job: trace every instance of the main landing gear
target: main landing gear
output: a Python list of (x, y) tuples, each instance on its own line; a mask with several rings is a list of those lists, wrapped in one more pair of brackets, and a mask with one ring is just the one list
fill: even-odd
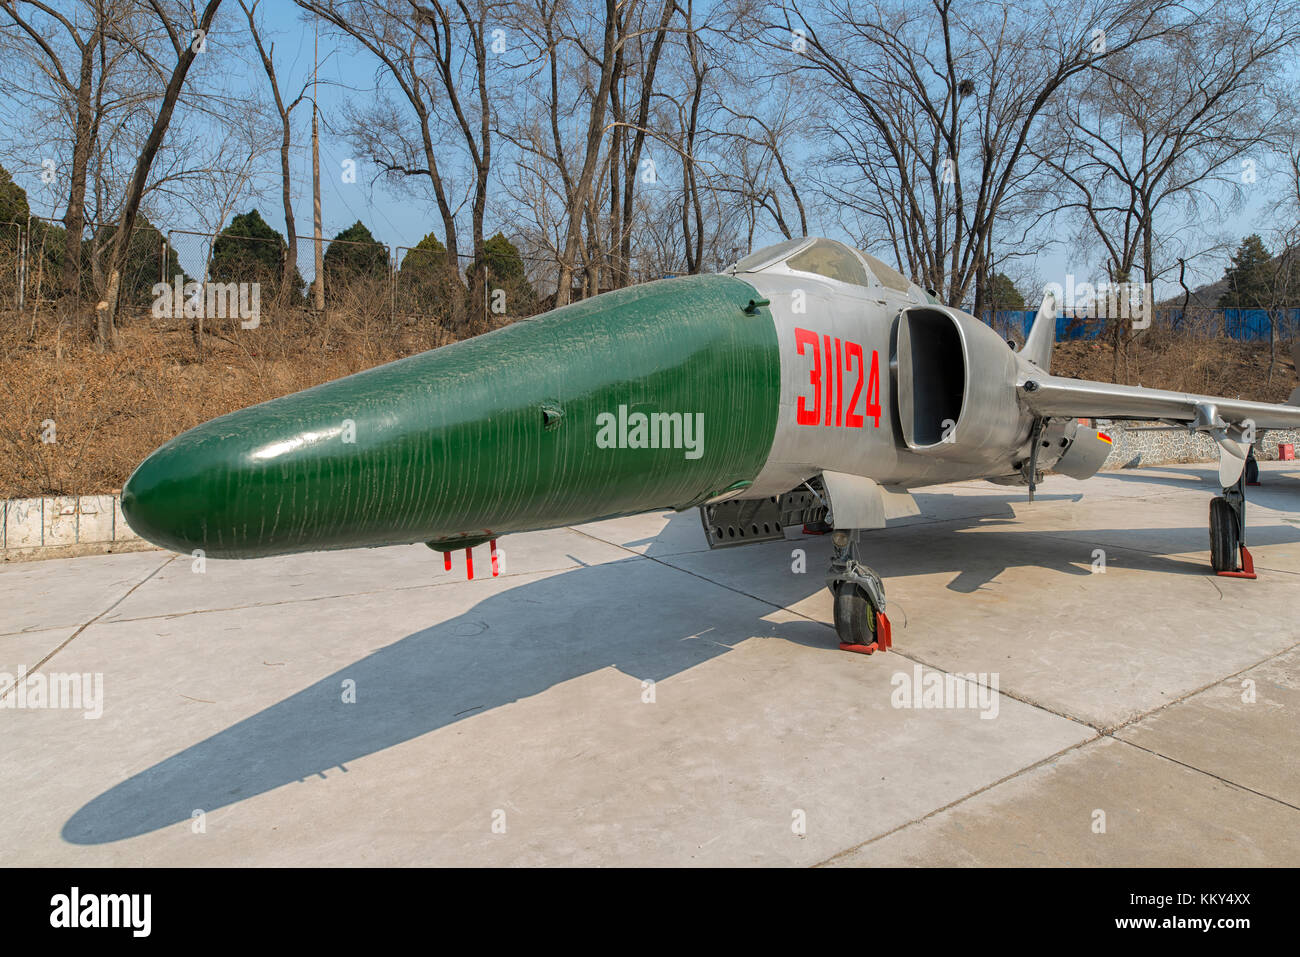
[(1212, 567), (1218, 576), (1252, 579), (1256, 578), (1252, 557), (1245, 544), (1245, 488), (1247, 476), (1244, 471), (1234, 485), (1223, 489), (1223, 495), (1211, 500), (1209, 514), (1209, 523)]
[(870, 568), (858, 560), (859, 530), (835, 530), (832, 534), (833, 553), (827, 578), (827, 583), (834, 597), (834, 623), (841, 650), (870, 655), (879, 650), (884, 652), (892, 646), (890, 622), (885, 614), (884, 586), (879, 576)]

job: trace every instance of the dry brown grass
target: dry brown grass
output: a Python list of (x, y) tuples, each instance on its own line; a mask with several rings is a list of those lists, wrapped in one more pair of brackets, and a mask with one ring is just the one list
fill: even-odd
[[(154, 319), (146, 313), (130, 317), (120, 331), (117, 350), (107, 353), (95, 351), (84, 316), (60, 323), (53, 316), (0, 314), (0, 499), (50, 494), (92, 494), (117, 490), (144, 456), (173, 436), (211, 418), (456, 340), (452, 333), (430, 320), (393, 321), (383, 296), (358, 292), (322, 318), (303, 311), (272, 312), (264, 306), (259, 328), (242, 330), (237, 319), (205, 325), (200, 362), (189, 319)], [(45, 420), (54, 422), (54, 443), (42, 442)]]
[[(1131, 385), (1276, 403), (1285, 402), (1297, 382), (1296, 371), (1285, 342), (1278, 342), (1276, 367), (1269, 382), (1269, 347), (1267, 342), (1242, 342), (1223, 338), (1191, 337), (1154, 326), (1129, 344), (1127, 350), (1127, 377), (1121, 372), (1119, 378)], [(1111, 381), (1114, 365), (1111, 345), (1098, 341), (1076, 340), (1056, 344), (1052, 373), (1097, 381)]]

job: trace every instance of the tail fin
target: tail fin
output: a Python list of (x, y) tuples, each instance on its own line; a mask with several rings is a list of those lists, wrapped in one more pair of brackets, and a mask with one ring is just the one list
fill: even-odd
[(1056, 336), (1056, 302), (1053, 292), (1047, 291), (1026, 340), (1018, 353), (1046, 372), (1050, 372), (1051, 359)]

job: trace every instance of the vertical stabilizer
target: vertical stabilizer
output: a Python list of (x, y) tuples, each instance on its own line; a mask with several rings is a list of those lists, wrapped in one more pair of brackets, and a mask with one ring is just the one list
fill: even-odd
[(1042, 303), (1023, 346), (1019, 351), (1020, 355), (1046, 372), (1050, 372), (1052, 352), (1055, 343), (1057, 307), (1053, 293), (1049, 291), (1044, 296)]

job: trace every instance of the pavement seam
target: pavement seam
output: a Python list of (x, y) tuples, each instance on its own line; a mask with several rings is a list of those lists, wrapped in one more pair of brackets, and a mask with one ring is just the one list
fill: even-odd
[(1296, 811), (1300, 811), (1300, 807), (1282, 799), (1234, 781), (1221, 775), (1203, 768), (1179, 760), (1152, 748), (1142, 746), (1132, 741), (1108, 734), (1103, 736), (1127, 745), (1156, 757), (1161, 758), (1185, 769), (1205, 775), (1231, 787), (1256, 795)]
[[(27, 674), (33, 674), (80, 635), (84, 631), (118, 606), (136, 590), (155, 576), (178, 556), (172, 555), (142, 579), (130, 587), (127, 591), (101, 612), (81, 625), (66, 639), (33, 666), (27, 670)], [(15, 692), (19, 684), (15, 682), (6, 689), (4, 693), (0, 695), (0, 701), (4, 700), (9, 694)]]
[(1026, 705), (1091, 729), (1099, 735), (1106, 733), (1104, 729), (1082, 718), (1063, 711), (1059, 711), (1041, 702), (1028, 697), (1022, 693), (1014, 692), (1000, 686), (996, 688), (971, 676), (978, 673), (953, 671), (925, 660), (917, 656), (898, 652), (899, 656), (906, 658), (942, 674), (950, 674), (970, 680), (974, 684)]
[[(1144, 555), (1176, 560), (1178, 554), (1189, 554), (1187, 553), (1171, 553), (1159, 551), (1154, 551), (1134, 546), (1116, 544), (1108, 542), (1097, 541), (1093, 544), (1117, 550), (1133, 552)], [(1256, 564), (1256, 572), (1264, 571), (1295, 576), (1300, 575), (1300, 571), (1285, 569), (1276, 569)], [(1059, 541), (1075, 541), (1052, 531), (1041, 531), (1032, 533)], [(1213, 571), (1207, 569), (1202, 576), (1212, 581), (1215, 576)]]
[(855, 852), (886, 837), (927, 820), (1005, 783), (1056, 760), (1064, 755), (1101, 740), (1105, 735), (1097, 734), (1085, 740), (1069, 746), (1021, 768), (962, 796), (944, 805), (841, 851), (811, 866), (821, 867)]
[(1213, 680), (1201, 687), (1190, 690), (1175, 698), (1151, 710), (1134, 716), (1118, 724), (1107, 726), (1090, 725), (1106, 736), (1114, 736), (1115, 733), (1156, 715), (1191, 698), (1278, 658), (1300, 647), (1300, 640), (1253, 663), (1247, 665), (1234, 672)]
[[(1178, 696), (1151, 709), (1135, 715), (1117, 724), (1099, 724), (1063, 711), (1059, 711), (1041, 702), (1002, 687), (994, 688), (975, 679), (975, 684), (1035, 708), (1093, 729), (1101, 736), (1112, 736), (1117, 732), (1156, 715), (1169, 708), (1185, 702), (1195, 696), (1267, 663), (1300, 647), (1300, 640), (1289, 646), (1247, 665), (1234, 672), (1215, 679), (1202, 686), (1191, 689)], [(905, 655), (899, 652), (900, 656), (907, 658), (941, 673), (960, 676), (971, 673), (952, 671), (913, 655)]]
[[(897, 831), (925, 820), (930, 817), (1057, 758), (1066, 753), (1101, 739), (1104, 735), (1093, 726), (1071, 716), (1058, 713), (1039, 704), (998, 689), (997, 693), (1006, 695), (1031, 707), (1087, 727), (1096, 733), (1082, 741), (1044, 757), (974, 791), (969, 792), (950, 803), (845, 850), (811, 866), (819, 867)], [(650, 556), (643, 556), (668, 568), (693, 576), (702, 581), (754, 600), (834, 631), (832, 626), (790, 608), (714, 580), (691, 570), (679, 567)], [(944, 674), (955, 674), (890, 648), (889, 653)]]
[[(1113, 737), (1115, 732), (1145, 719), (1257, 667), (1299, 646), (1300, 641), (1292, 645), (1246, 666), (1233, 673), (1216, 679), (1200, 687), (1189, 690), (1182, 695), (1116, 725), (1101, 725), (1064, 711), (1058, 710), (1023, 694), (1001, 687), (995, 689), (986, 683), (969, 677), (967, 672), (953, 671), (915, 655), (892, 649), (887, 652), (942, 674), (959, 677), (1030, 707), (1093, 730), (1095, 734), (1083, 743), (1105, 737)], [(700, 573), (648, 556), (642, 556), (666, 567), (682, 572), (705, 582), (754, 600), (826, 628), (833, 627), (793, 609), (710, 578)], [(1038, 762), (1021, 769), (1020, 773), (1043, 763)], [(609, 543), (621, 548), (626, 546)], [(976, 790), (969, 797), (981, 792)]]
[[(833, 631), (833, 626), (786, 606), (710, 578), (698, 572), (678, 566), (651, 556), (641, 556), (669, 568), (687, 574), (700, 580), (767, 605)], [(1066, 712), (1056, 710), (1039, 701), (1001, 687), (996, 689), (975, 679), (973, 683), (1033, 708), (1091, 729), (1101, 735), (1107, 733), (1107, 728)], [(942, 674), (965, 678), (966, 673), (953, 671), (926, 660), (916, 655), (891, 648), (889, 653)], [(1235, 675), (1229, 675), (1188, 693), (1185, 697), (1198, 693)], [(1179, 698), (1130, 720), (1139, 720), (1183, 699)], [(1264, 658), (1242, 670), (1256, 667), (1270, 659)]]
[[(510, 578), (574, 571), (577, 567), (562, 567), (504, 574), (493, 579), (485, 578), (436, 582), (414, 585), (389, 586), (364, 591), (273, 600), (213, 608), (204, 608), (187, 611), (114, 619), (104, 624), (116, 624), (156, 620), (167, 620), (196, 615), (304, 603), (336, 599), (360, 597), (383, 594), (389, 592), (443, 587), (464, 584), (470, 581), (503, 581)], [(629, 560), (625, 558), (602, 563), (610, 565), (619, 564)]]
[[(1091, 544), (1121, 551), (1126, 551), (1148, 556), (1174, 559), (1178, 553), (1155, 551), (1135, 546), (1118, 544), (1098, 540)], [(925, 523), (914, 523), (893, 527), (899, 532), (914, 527), (928, 527), (975, 518), (995, 518), (995, 515), (975, 515), (962, 518), (940, 519)], [(1024, 529), (1025, 533), (1039, 536), (1056, 541), (1063, 541), (1077, 544), (1076, 540), (1061, 534), (1055, 529), (1044, 530)], [(1256, 564), (1256, 572), (1264, 571), (1300, 577), (1300, 571), (1288, 569), (1278, 569)], [(1208, 578), (1213, 577), (1213, 572), (1207, 570), (1204, 575)], [(1137, 501), (1144, 501), (1148, 499), (1138, 497)]]
[[(1123, 743), (1185, 768), (1205, 775), (1237, 789), (1248, 792), (1295, 810), (1300, 808), (1283, 800), (1241, 784), (1204, 769), (1183, 762), (1163, 753), (1116, 736), (1116, 732), (1159, 713), (1164, 710), (1260, 666), (1289, 652), (1300, 646), (1298, 642), (1291, 646), (1226, 676), (1109, 729), (1103, 729), (1079, 719), (1070, 718), (1097, 731), (1094, 736), (1018, 770), (928, 813), (850, 847), (812, 866), (820, 867), (884, 838), (954, 807), (993, 788), (1033, 770), (1067, 753), (1103, 739), (1108, 739)], [(1000, 693), (1054, 714), (1059, 713), (1038, 704), (1009, 694), (998, 688)], [(926, 667), (935, 667), (924, 662)], [(945, 673), (944, 669), (934, 669)]]
[[(929, 813), (836, 854), (813, 866), (821, 866), (897, 831), (915, 824), (978, 795), (1004, 782), (1035, 769), (1067, 752), (1104, 738), (1121, 741), (1194, 771), (1198, 771), (1229, 785), (1251, 793), (1255, 793), (1288, 807), (1295, 807), (1286, 802), (1191, 765), (1186, 764), (1159, 752), (1147, 749), (1115, 736), (1115, 732), (1153, 716), (1246, 672), (1254, 669), (1300, 646), (1300, 641), (1290, 646), (1246, 666), (1233, 673), (1219, 678), (1148, 711), (1139, 714), (1120, 724), (1112, 726), (1099, 725), (1050, 707), (1043, 703), (1000, 687), (991, 690), (1033, 708), (1091, 729), (1095, 734), (1079, 743), (1033, 763)], [(701, 580), (827, 628), (832, 627), (793, 609), (712, 579), (702, 574), (647, 555), (642, 555), (650, 560)], [(891, 653), (937, 672), (962, 677), (961, 673), (937, 666), (918, 657), (891, 649)], [(1125, 546), (1113, 546), (1144, 554), (1162, 554)], [(608, 542), (616, 547), (627, 548), (614, 542)], [(979, 685), (983, 684), (976, 679), (972, 682)], [(1047, 533), (1048, 537), (1061, 538)]]

